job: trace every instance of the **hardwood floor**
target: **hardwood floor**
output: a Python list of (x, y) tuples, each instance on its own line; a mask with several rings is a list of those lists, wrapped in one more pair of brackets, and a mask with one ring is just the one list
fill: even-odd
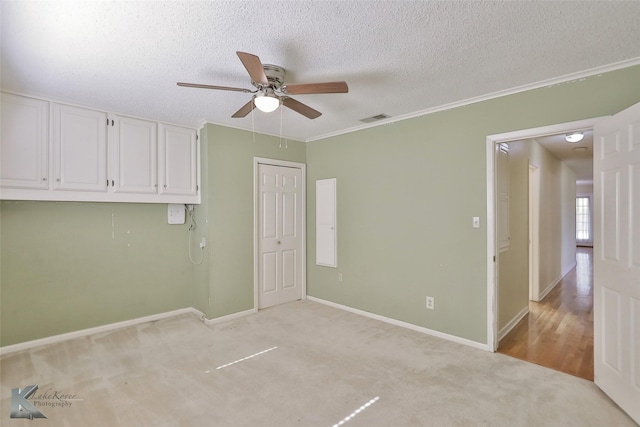
[(593, 248), (578, 247), (576, 256), (577, 264), (541, 302), (529, 302), (529, 313), (499, 344), (498, 352), (573, 375), (593, 381)]

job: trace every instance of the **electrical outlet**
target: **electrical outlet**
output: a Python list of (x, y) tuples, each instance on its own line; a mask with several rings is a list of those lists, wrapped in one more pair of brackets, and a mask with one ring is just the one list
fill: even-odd
[(428, 296), (426, 298), (426, 308), (432, 310), (434, 310), (435, 306), (435, 301), (434, 297)]
[(342, 273), (338, 273), (338, 282), (342, 282), (343, 281), (343, 277)]

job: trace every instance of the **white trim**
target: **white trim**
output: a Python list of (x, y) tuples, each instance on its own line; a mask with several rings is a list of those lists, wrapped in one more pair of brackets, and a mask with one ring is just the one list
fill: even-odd
[(259, 237), (258, 233), (259, 227), (259, 217), (258, 168), (259, 164), (296, 168), (301, 170), (302, 182), (301, 190), (302, 206), (302, 237), (302, 258), (301, 265), (302, 271), (301, 300), (306, 299), (306, 264), (307, 260), (306, 255), (306, 164), (297, 162), (276, 159), (257, 157), (253, 157), (253, 222), (254, 249), (253, 253), (254, 285), (254, 305), (253, 309), (257, 312), (259, 305)]
[(228, 321), (247, 316), (253, 314), (257, 313), (258, 310), (255, 308), (243, 311), (234, 313), (227, 315), (211, 319), (204, 319), (204, 323), (207, 325), (212, 325)]
[(528, 198), (528, 217), (529, 261), (528, 271), (529, 283), (529, 300), (536, 301), (540, 301), (539, 276), (540, 255), (539, 250), (540, 235), (539, 230), (540, 184), (540, 166), (529, 162), (528, 185), (528, 189), (529, 193)]
[(351, 307), (318, 298), (311, 296), (307, 296), (308, 300), (346, 311), (366, 317), (370, 318), (425, 334), (479, 349), (491, 351), (487, 345), (481, 343), (456, 336), (444, 333), (391, 318), (368, 312)]
[(190, 307), (157, 314), (133, 319), (104, 325), (61, 334), (2, 347), (0, 347), (0, 354), (2, 356), (20, 351), (82, 337), (94, 334), (101, 333), (136, 325), (143, 323), (155, 321), (184, 314), (194, 314), (204, 320), (204, 314), (195, 308)]
[(640, 64), (640, 57), (630, 59), (570, 74), (520, 86), (484, 95), (426, 109), (390, 118), (386, 120), (381, 120), (370, 124), (366, 124), (306, 139), (305, 142), (311, 142), (354, 132), (361, 130), (405, 120), (408, 119), (431, 114), (464, 106), (540, 88), (553, 86), (583, 80), (587, 78), (597, 76), (604, 73), (634, 66)]
[(520, 140), (561, 133), (582, 129), (592, 129), (595, 123), (603, 119), (605, 117), (595, 117), (593, 118), (570, 122), (492, 135), (486, 136), (487, 210), (487, 257), (489, 261), (487, 271), (487, 329), (488, 333), (487, 340), (487, 347), (496, 350), (498, 334), (496, 325), (498, 311), (495, 303), (496, 283), (495, 265), (492, 261), (495, 254), (495, 201), (494, 178), (495, 170), (494, 147), (496, 143)]
[(528, 304), (510, 321), (499, 331), (498, 336), (498, 341), (500, 341), (529, 313), (529, 309)]
[(486, 148), (487, 192), (487, 213), (486, 218), (487, 240), (487, 280), (489, 284), (487, 291), (487, 345), (491, 352), (497, 351), (498, 341), (497, 342), (498, 331), (497, 318), (495, 314), (497, 311), (497, 292), (496, 285), (497, 237), (495, 219), (495, 143), (487, 143)]

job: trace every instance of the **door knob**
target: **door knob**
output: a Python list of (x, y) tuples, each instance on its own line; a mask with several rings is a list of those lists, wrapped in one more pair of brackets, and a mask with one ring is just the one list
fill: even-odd
[(278, 245), (281, 244), (281, 241), (278, 240), (277, 243)]

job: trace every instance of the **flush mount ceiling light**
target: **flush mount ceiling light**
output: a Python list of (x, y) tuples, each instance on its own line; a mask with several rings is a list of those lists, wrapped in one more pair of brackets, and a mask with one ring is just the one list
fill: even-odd
[(254, 99), (254, 103), (257, 108), (262, 111), (267, 113), (272, 112), (276, 110), (280, 104), (280, 100), (275, 94), (273, 90), (268, 88), (261, 94), (257, 95)]
[(581, 141), (584, 137), (583, 133), (581, 132), (573, 132), (571, 133), (566, 135), (565, 138), (566, 141), (572, 143), (576, 143)]

